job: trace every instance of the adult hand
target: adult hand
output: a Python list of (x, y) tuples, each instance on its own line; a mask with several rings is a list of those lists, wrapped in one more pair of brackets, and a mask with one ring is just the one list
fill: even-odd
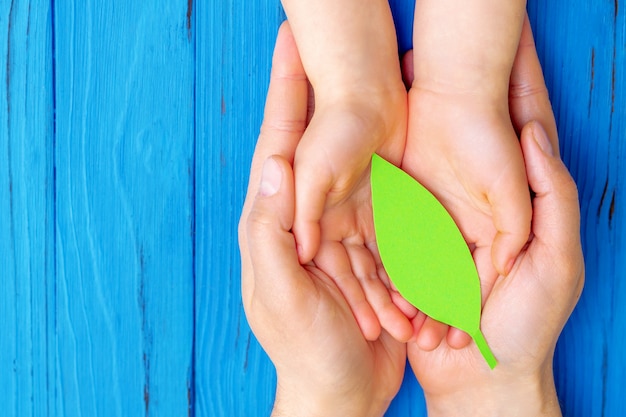
[(351, 310), (333, 279), (312, 263), (303, 266), (299, 263), (292, 231), (295, 201), (293, 171), (290, 164), (306, 126), (308, 85), (289, 27), (284, 23), (279, 32), (274, 57), (272, 75), (266, 106), (265, 117), (253, 159), (248, 192), (239, 227), (240, 246), (242, 259), (242, 296), (247, 318), (254, 333), (276, 367), (278, 383), (273, 415), (306, 416), (381, 416), (400, 387), (406, 359), (406, 347), (383, 331), (378, 340), (371, 342), (365, 340)]
[[(355, 43), (349, 42), (349, 51), (342, 51), (340, 62), (332, 65), (332, 72), (350, 76), (324, 77), (334, 82), (312, 82), (315, 93), (315, 111), (298, 146), (294, 159), (296, 198), (296, 213), (293, 229), (298, 245), (299, 260), (302, 264), (312, 260), (322, 269), (332, 276), (351, 308), (366, 339), (377, 340), (382, 328), (399, 341), (406, 342), (412, 337), (412, 328), (408, 318), (416, 315), (416, 310), (393, 289), (384, 271), (376, 248), (369, 178), (369, 165), (374, 151), (399, 166), (405, 146), (407, 115), (407, 96), (401, 80), (392, 16), (387, 2), (376, 1), (357, 8), (375, 15), (375, 19), (359, 17), (377, 41), (373, 43), (364, 38)], [(336, 56), (336, 51), (329, 54)], [(320, 46), (314, 48), (319, 52)]]

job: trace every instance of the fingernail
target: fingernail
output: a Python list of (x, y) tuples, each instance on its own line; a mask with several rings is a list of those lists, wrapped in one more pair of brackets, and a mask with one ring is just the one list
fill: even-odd
[(548, 137), (546, 132), (540, 123), (535, 122), (532, 127), (532, 133), (535, 140), (541, 149), (547, 154), (554, 157), (554, 151), (551, 143)]
[(260, 196), (268, 197), (274, 195), (280, 188), (282, 180), (282, 172), (278, 164), (274, 159), (270, 157), (264, 163), (259, 191)]

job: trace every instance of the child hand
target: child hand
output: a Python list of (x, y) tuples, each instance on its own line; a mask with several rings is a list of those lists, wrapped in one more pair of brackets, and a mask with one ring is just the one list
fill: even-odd
[(517, 255), (528, 239), (531, 213), (530, 198), (522, 155), (517, 136), (513, 128), (506, 100), (447, 94), (421, 90), (418, 86), (409, 92), (410, 114), (409, 131), (403, 167), (434, 193), (452, 214), (469, 244), (475, 246), (475, 255), (487, 265), (478, 265), (493, 274), (507, 275)]
[[(484, 302), (499, 275), (507, 275), (517, 255), (529, 238), (531, 210), (530, 196), (520, 147), (505, 104), (503, 109), (495, 103), (477, 101), (470, 97), (443, 96), (414, 89), (410, 93), (410, 129), (402, 168), (419, 181), (434, 194), (452, 215), (470, 247), (481, 281), (481, 294)], [(435, 348), (445, 334), (447, 327), (440, 324), (430, 326), (432, 319), (426, 319), (424, 333), (420, 339), (422, 348)]]
[(453, 349), (445, 342), (430, 352), (423, 351), (416, 343), (408, 343), (408, 358), (425, 394), (429, 416), (452, 415), (524, 415), (561, 416), (554, 383), (552, 365), (555, 346), (560, 333), (581, 294), (584, 281), (584, 264), (580, 239), (580, 216), (575, 183), (553, 148), (543, 128), (536, 122), (531, 122), (522, 130), (521, 141), (530, 186), (536, 195), (533, 201), (532, 237), (517, 259), (512, 270), (505, 280), (497, 282), (484, 307), (481, 327), (499, 363), (493, 371), (489, 369), (476, 348)]
[[(311, 60), (311, 54), (320, 48), (311, 48), (307, 33), (294, 29), (295, 38), (305, 47), (302, 58), (314, 92), (314, 112), (296, 151), (294, 161), (296, 204), (293, 232), (296, 240), (299, 260), (303, 265), (313, 261), (316, 266), (337, 279), (337, 284), (348, 302), (366, 338), (371, 341), (377, 338), (382, 327), (399, 340), (407, 341), (413, 332), (406, 315), (416, 311), (391, 290), (375, 250), (375, 241), (369, 193), (369, 164), (374, 151), (399, 165), (405, 145), (407, 117), (407, 103), (406, 90), (402, 82), (392, 19), (387, 2), (380, 2), (373, 11), (361, 6), (368, 14), (363, 30), (354, 31), (376, 39), (376, 46), (366, 37), (351, 43), (351, 49), (344, 50), (340, 41), (330, 48), (328, 57)], [(372, 31), (372, 18), (379, 24)], [(339, 54), (341, 50), (343, 59), (339, 62), (336, 58)], [(281, 126), (285, 130), (291, 130), (291, 126)]]
[[(491, 99), (473, 95), (447, 95), (422, 90), (416, 85), (410, 92), (410, 110), (409, 137), (402, 167), (421, 182), (437, 196), (455, 219), (472, 250), (481, 280), (483, 303), (499, 275), (506, 275), (518, 252), (528, 240), (531, 212), (529, 192), (520, 148), (511, 120), (518, 132), (530, 120), (540, 120), (554, 138), (556, 129), (527, 18), (522, 31), (520, 45), (513, 67), (510, 85), (510, 116), (506, 98)], [(433, 350), (447, 334), (448, 344), (459, 349), (471, 341), (468, 335), (437, 322), (420, 313), (416, 322), (421, 322), (418, 343), (423, 349)], [(413, 56), (408, 53), (404, 60), (404, 76), (410, 85), (413, 80)]]

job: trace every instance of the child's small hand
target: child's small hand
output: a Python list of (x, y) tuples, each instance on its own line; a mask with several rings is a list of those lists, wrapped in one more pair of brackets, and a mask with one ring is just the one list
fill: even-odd
[[(498, 276), (507, 275), (517, 255), (529, 238), (531, 214), (531, 203), (521, 150), (509, 117), (507, 105), (495, 102), (483, 102), (472, 97), (442, 96), (432, 92), (412, 89), (409, 94), (410, 111), (409, 132), (402, 168), (418, 180), (438, 198), (454, 218), (470, 247), (481, 279), (482, 299), (486, 299)], [(423, 330), (432, 329), (433, 335), (428, 336), (429, 330), (420, 338), (423, 348), (436, 348), (448, 328), (427, 318)]]
[(344, 98), (341, 102), (328, 105), (315, 104), (314, 114), (297, 149), (294, 162), (296, 191), (296, 216), (294, 227), (300, 262), (305, 263), (313, 259), (320, 245), (320, 222), (327, 210), (343, 203), (353, 194), (357, 185), (367, 173), (372, 154), (377, 151), (384, 153), (397, 163), (401, 161), (405, 140), (406, 128), (406, 95), (398, 77), (396, 91), (378, 95), (383, 97), (376, 103), (371, 93), (359, 93), (362, 102), (347, 102), (355, 98)]
[(531, 211), (530, 198), (521, 150), (517, 136), (512, 125), (506, 101), (486, 99), (473, 96), (439, 94), (435, 92), (421, 90), (417, 87), (410, 91), (410, 125), (403, 167), (434, 193), (444, 204), (454, 217), (469, 243), (477, 246), (475, 251), (486, 251), (497, 273), (504, 275), (508, 273), (517, 255), (529, 238)]
[(407, 317), (415, 314), (415, 310), (392, 290), (382, 267), (376, 248), (372, 218), (369, 179), (369, 165), (373, 152), (379, 152), (399, 165), (405, 145), (406, 124), (406, 94), (398, 73), (395, 91), (380, 95), (380, 102), (371, 91), (363, 95), (369, 98), (368, 103), (335, 104), (321, 107), (316, 101), (315, 113), (296, 151), (295, 159), (296, 215), (293, 230), (297, 242), (300, 261), (306, 263), (313, 259), (316, 265), (331, 276), (336, 277), (336, 282), (350, 306), (365, 337), (369, 340), (375, 340), (383, 327), (397, 340), (406, 341), (412, 336), (412, 328)]
[[(407, 118), (407, 101), (406, 90), (402, 82), (392, 15), (387, 0), (369, 1), (366, 6), (357, 0), (338, 2), (327, 0), (312, 3), (295, 0), (282, 0), (314, 95), (313, 115), (299, 144), (293, 161), (295, 180), (296, 205), (293, 229), (300, 262), (306, 264), (314, 260), (315, 264), (331, 276), (339, 276), (337, 283), (351, 308), (365, 336), (370, 340), (377, 338), (382, 326), (395, 337), (407, 341), (412, 331), (409, 321), (391, 300), (396, 297), (387, 283), (378, 277), (373, 227), (369, 196), (368, 167), (373, 153), (378, 152), (387, 159), (399, 165), (405, 145)], [(286, 131), (294, 126), (279, 126)]]
[[(529, 238), (531, 206), (525, 170), (520, 147), (513, 125), (519, 131), (524, 124), (533, 119), (541, 120), (553, 137), (555, 129), (546, 92), (527, 18), (522, 31), (520, 46), (513, 68), (509, 95), (490, 99), (480, 95), (454, 94), (441, 94), (414, 85), (409, 94), (409, 107), (410, 115), (408, 139), (402, 167), (432, 191), (450, 212), (457, 222), (473, 252), (481, 280), (483, 303), (499, 275), (507, 275), (517, 255)], [(420, 314), (415, 322), (420, 323), (418, 342), (423, 349), (435, 349), (445, 336), (451, 346), (461, 348), (472, 340), (460, 331), (437, 322)], [(404, 61), (404, 75), (409, 86), (413, 81), (412, 54), (407, 54)]]

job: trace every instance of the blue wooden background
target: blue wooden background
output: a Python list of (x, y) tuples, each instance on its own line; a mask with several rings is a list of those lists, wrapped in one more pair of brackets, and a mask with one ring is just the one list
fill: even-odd
[[(243, 199), (251, 156), (261, 120), (275, 34), (284, 16), (278, 0), (232, 1), (153, 0), (145, 3), (121, 0), (0, 0), (0, 403), (5, 416), (267, 416), (271, 408), (275, 378), (273, 368), (248, 328), (241, 305), (236, 227)], [(579, 186), (587, 279), (582, 298), (560, 340), (555, 363), (559, 396), (565, 416), (626, 416), (626, 106), (626, 5), (614, 0), (530, 0), (528, 8), (560, 132), (562, 154)], [(419, 387), (409, 372), (387, 416), (425, 416)], [(391, 0), (402, 52), (410, 47), (413, 0)]]

